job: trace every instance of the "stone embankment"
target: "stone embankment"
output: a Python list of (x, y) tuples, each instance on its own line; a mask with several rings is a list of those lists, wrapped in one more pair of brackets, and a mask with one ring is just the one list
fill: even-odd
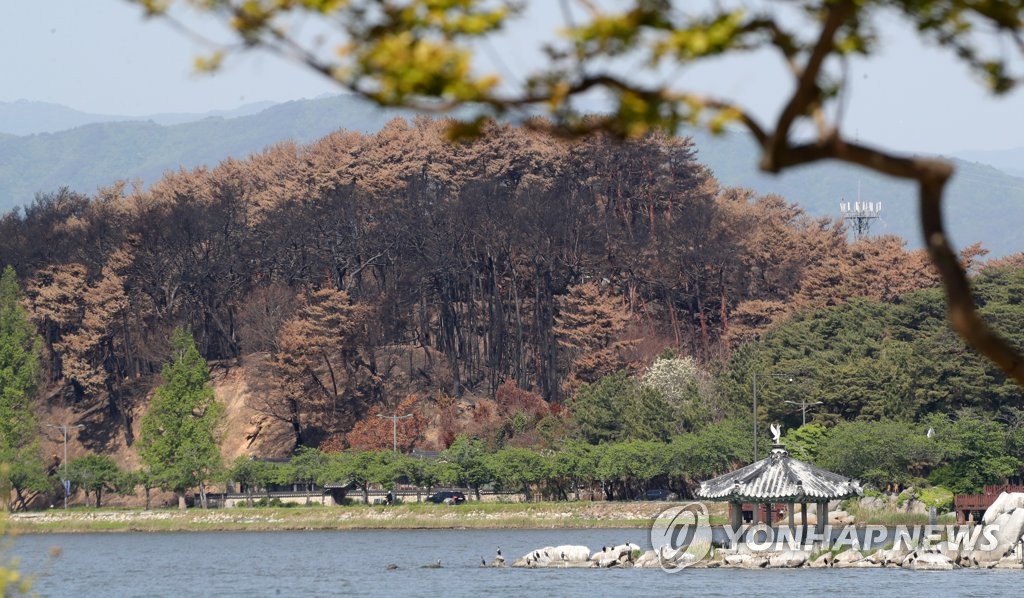
[[(1015, 554), (1007, 554), (991, 560), (979, 560), (977, 556), (950, 548), (946, 543), (924, 549), (912, 550), (908, 548), (880, 550), (866, 556), (854, 548), (835, 554), (828, 550), (816, 556), (811, 551), (793, 550), (754, 553), (729, 550), (715, 550), (705, 559), (688, 558), (689, 553), (683, 553), (681, 559), (666, 558), (665, 551), (643, 550), (632, 544), (607, 547), (585, 556), (570, 555), (565, 549), (587, 548), (572, 545), (538, 548), (515, 560), (511, 566), (527, 568), (657, 568), (676, 569), (684, 567), (701, 568), (739, 568), (743, 569), (778, 568), (899, 568), (922, 571), (950, 570), (967, 567), (1024, 570), (1020, 557)], [(492, 561), (491, 566), (505, 566), (505, 561)]]
[[(734, 548), (714, 549), (709, 545), (669, 551), (665, 549), (642, 551), (639, 546), (630, 542), (614, 547), (603, 547), (590, 553), (587, 547), (568, 545), (538, 548), (515, 560), (512, 566), (531, 568), (558, 568), (581, 567), (606, 568), (740, 568), (747, 569), (770, 568), (900, 568), (918, 571), (936, 571), (966, 568), (1013, 569), (1024, 570), (1024, 493), (1003, 493), (985, 513), (981, 525), (963, 528), (944, 539), (938, 536), (898, 539), (888, 547), (863, 553), (856, 544), (844, 551), (791, 549), (771, 550), (741, 542)], [(853, 523), (844, 512), (829, 516), (832, 521)], [(505, 565), (503, 558), (497, 566)]]

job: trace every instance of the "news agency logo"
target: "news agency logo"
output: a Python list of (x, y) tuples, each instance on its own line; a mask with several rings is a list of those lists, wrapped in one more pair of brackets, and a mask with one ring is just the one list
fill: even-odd
[(650, 531), (651, 545), (658, 554), (661, 568), (667, 572), (676, 572), (702, 561), (711, 551), (712, 533), (708, 510), (703, 503), (690, 503), (672, 507), (661, 512), (654, 521)]
[[(822, 528), (792, 529), (784, 525), (773, 527), (762, 522), (733, 529), (728, 526), (722, 527), (723, 545), (748, 554), (769, 556), (787, 551), (856, 550), (866, 551), (884, 549), (915, 551), (947, 550), (991, 552), (996, 551), (1003, 553), (1018, 541), (1019, 533), (1008, 539), (998, 523), (979, 525), (939, 525), (897, 526), (869, 525), (858, 528), (852, 524), (836, 527), (826, 525)], [(676, 572), (701, 562), (712, 553), (712, 532), (708, 510), (703, 503), (689, 503), (665, 509), (655, 519), (650, 530), (651, 545), (658, 556), (661, 568), (668, 573)]]

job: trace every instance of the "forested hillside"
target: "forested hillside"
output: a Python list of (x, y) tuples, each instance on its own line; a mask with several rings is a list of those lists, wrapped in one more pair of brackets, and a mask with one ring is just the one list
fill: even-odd
[(831, 221), (812, 219), (784, 200), (721, 187), (696, 160), (690, 141), (657, 137), (623, 146), (601, 137), (569, 144), (502, 125), (473, 144), (449, 144), (440, 123), (422, 119), (410, 124), (397, 119), (375, 135), (339, 132), (309, 146), (282, 144), (244, 161), (167, 175), (148, 191), (113, 186), (92, 197), (69, 192), (49, 194), (0, 222), (0, 258), (14, 266), (26, 286), (29, 311), (45, 342), (48, 400), (69, 402), (81, 417), (109, 421), (131, 442), (131, 423), (166, 354), (170, 332), (181, 324), (191, 329), (205, 358), (232, 361), (245, 354), (269, 354), (264, 411), (292, 426), (298, 444), (336, 443), (376, 405), (396, 403), (406, 392), (489, 397), (507, 380), (557, 405), (578, 387), (624, 368), (638, 371), (667, 347), (711, 365), (797, 308), (834, 304), (858, 295), (892, 301), (902, 293), (936, 284), (922, 253), (908, 252), (891, 236), (849, 244), (844, 230)]
[[(279, 457), (301, 447), (412, 450), (468, 446), (495, 456), (489, 479), (546, 462), (525, 447), (545, 449), (559, 463), (581, 451), (595, 469), (573, 480), (602, 479), (607, 496), (632, 496), (650, 483), (669, 484), (683, 493), (696, 481), (749, 460), (752, 377), (760, 374), (758, 421), (783, 423), (789, 445), (798, 455), (884, 486), (931, 479), (960, 491), (1020, 474), (1024, 454), (1018, 431), (1024, 419), (1021, 391), (950, 332), (936, 275), (925, 256), (891, 235), (850, 242), (841, 223), (811, 217), (785, 199), (722, 186), (699, 161), (691, 140), (654, 136), (625, 145), (600, 136), (569, 142), (501, 124), (473, 143), (449, 143), (443, 122), (394, 120), (377, 133), (338, 132), (309, 145), (280, 144), (247, 159), (167, 175), (147, 190), (114, 184), (91, 197), (66, 190), (39, 196), (30, 207), (0, 219), (0, 259), (14, 267), (25, 294), (25, 317), (40, 334), (39, 419), (86, 425), (72, 454), (110, 454), (125, 468), (138, 463), (136, 436), (181, 328), (189, 330), (202, 357), (211, 361), (214, 388), (226, 422), (218, 433), (225, 460), (269, 450)], [(1024, 318), (1021, 256), (983, 262), (984, 250), (972, 245), (960, 257), (974, 277), (982, 314), (1019, 346)], [(915, 431), (924, 425), (943, 434), (919, 447)], [(378, 416), (409, 413), (395, 428)], [(642, 475), (626, 465), (655, 460)], [(471, 484), (453, 469), (448, 483)], [(390, 465), (377, 472), (384, 478), (400, 474)], [(545, 468), (537, 481), (563, 475)], [(863, 450), (835, 449), (852, 442)]]
[[(727, 379), (737, 400), (749, 394), (751, 371), (792, 373), (793, 381), (771, 380), (764, 390), (760, 406), (767, 421), (784, 421), (788, 426), (800, 426), (800, 409), (784, 402), (806, 396), (824, 403), (812, 414), (818, 422), (833, 424), (846, 420), (923, 421), (933, 414), (953, 415), (968, 412), (1015, 421), (1024, 415), (1021, 389), (992, 364), (965, 347), (963, 341), (949, 329), (940, 289), (927, 289), (896, 296), (884, 301), (856, 298), (842, 305), (800, 313), (756, 342), (745, 346), (734, 354)], [(980, 314), (1017, 346), (1024, 346), (1024, 305), (1024, 272), (1019, 261), (1014, 265), (991, 262), (974, 279)]]

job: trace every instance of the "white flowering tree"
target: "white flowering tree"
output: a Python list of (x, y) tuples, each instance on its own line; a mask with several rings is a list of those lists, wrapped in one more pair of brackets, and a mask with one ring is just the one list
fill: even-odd
[(640, 378), (641, 386), (657, 391), (666, 402), (674, 408), (681, 419), (683, 427), (691, 430), (715, 411), (711, 376), (690, 356), (658, 357)]

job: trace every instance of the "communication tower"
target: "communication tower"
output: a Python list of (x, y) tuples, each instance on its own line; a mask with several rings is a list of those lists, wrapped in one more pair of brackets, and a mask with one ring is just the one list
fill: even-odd
[(875, 202), (855, 201), (853, 202), (841, 200), (839, 205), (842, 218), (847, 221), (852, 221), (851, 228), (855, 231), (856, 239), (859, 240), (867, 236), (872, 222), (880, 217), (882, 206), (882, 202)]

